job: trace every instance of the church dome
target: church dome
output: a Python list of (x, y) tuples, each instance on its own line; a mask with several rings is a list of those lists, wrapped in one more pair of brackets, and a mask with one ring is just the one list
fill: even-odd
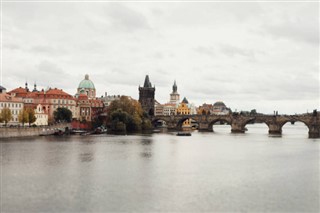
[(85, 76), (85, 79), (81, 81), (78, 87), (78, 89), (83, 89), (81, 88), (90, 89), (95, 89), (95, 87), (92, 81), (90, 79), (89, 81), (89, 76), (87, 73)]
[(223, 102), (219, 101), (213, 104), (215, 105), (212, 106), (217, 107), (226, 107), (226, 106)]

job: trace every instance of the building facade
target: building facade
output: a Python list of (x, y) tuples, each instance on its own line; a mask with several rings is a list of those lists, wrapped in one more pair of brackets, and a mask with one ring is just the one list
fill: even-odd
[(96, 90), (93, 82), (89, 79), (89, 75), (87, 74), (86, 74), (84, 79), (80, 82), (78, 88), (77, 87), (77, 92), (76, 96), (77, 98), (80, 94), (84, 94), (87, 95), (88, 99), (96, 99)]
[(230, 113), (230, 109), (228, 109), (224, 103), (220, 101), (219, 101), (215, 103), (214, 102), (213, 107), (212, 114), (221, 115), (226, 115)]
[(44, 113), (48, 115), (48, 120), (52, 120), (53, 118), (54, 111), (59, 108), (65, 108), (69, 109), (72, 113), (73, 118), (76, 118), (78, 116), (78, 112), (76, 100), (73, 96), (65, 92), (61, 89), (54, 88), (54, 89), (50, 88), (46, 90), (37, 91), (35, 88), (32, 92), (28, 89), (26, 82), (26, 87), (24, 88), (19, 87), (7, 93), (15, 97), (22, 98), (24, 104), (24, 108), (31, 108), (36, 109), (39, 104), (41, 105)]
[[(189, 107), (189, 103), (187, 99), (184, 97), (183, 101), (181, 102), (176, 110), (178, 112), (175, 114), (180, 115), (190, 115), (191, 113), (191, 108)], [(192, 120), (188, 119), (183, 122), (182, 127), (191, 127), (191, 121)]]
[(11, 112), (12, 118), (8, 123), (10, 125), (15, 125), (19, 124), (19, 115), (22, 111), (24, 107), (24, 103), (22, 98), (16, 97), (13, 96), (5, 93), (0, 93), (0, 113), (4, 108), (8, 108)]
[(35, 114), (36, 120), (33, 124), (37, 125), (38, 126), (44, 126), (48, 125), (48, 115), (44, 110), (42, 105), (40, 104), (38, 104), (35, 110)]

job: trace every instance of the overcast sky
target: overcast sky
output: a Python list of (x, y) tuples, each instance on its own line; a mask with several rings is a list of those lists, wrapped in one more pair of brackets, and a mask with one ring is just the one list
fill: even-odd
[(234, 111), (257, 109), (258, 112), (271, 113), (276, 109), (281, 113), (303, 113), (319, 107), (319, 3), (311, 2), (285, 2), (281, 3), (263, 2), (243, 2), (239, 3), (229, 2), (155, 2), (151, 3), (141, 2), (124, 2), (120, 3), (108, 2), (32, 2), (25, 3), (4, 1), (2, 7), (2, 85), (10, 90), (23, 85), (27, 80), (31, 87), (35, 81), (39, 88), (54, 87), (61, 88), (74, 96), (80, 81), (88, 74), (95, 85), (99, 97), (106, 92), (111, 95), (116, 94), (129, 95), (138, 100), (138, 86), (143, 85), (145, 74), (149, 75), (151, 83), (156, 86), (156, 99), (161, 103), (168, 102), (174, 80), (176, 80), (181, 98), (186, 97), (189, 101), (197, 105), (222, 101)]

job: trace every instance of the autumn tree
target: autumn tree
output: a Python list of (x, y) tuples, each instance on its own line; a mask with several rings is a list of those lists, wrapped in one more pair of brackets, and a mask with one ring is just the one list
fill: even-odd
[(27, 124), (29, 120), (28, 115), (25, 109), (24, 109), (20, 111), (18, 116), (19, 122), (23, 124), (23, 127), (26, 122)]
[(108, 110), (108, 118), (111, 123), (112, 129), (115, 130), (120, 130), (135, 131), (143, 129), (149, 125), (143, 125), (143, 124), (148, 122), (146, 117), (144, 115), (141, 105), (138, 101), (131, 99), (126, 96), (121, 96), (119, 100), (116, 100), (111, 103)]
[(0, 114), (0, 118), (1, 122), (4, 122), (6, 127), (7, 125), (7, 124), (12, 118), (12, 114), (10, 109), (6, 107), (2, 109)]
[(35, 112), (33, 108), (26, 108), (26, 112), (28, 119), (29, 126), (36, 121), (36, 119)]
[(23, 125), (28, 122), (29, 126), (36, 121), (36, 118), (34, 109), (29, 107), (30, 108), (26, 108), (21, 111), (20, 112), (18, 116), (19, 122), (23, 124)]

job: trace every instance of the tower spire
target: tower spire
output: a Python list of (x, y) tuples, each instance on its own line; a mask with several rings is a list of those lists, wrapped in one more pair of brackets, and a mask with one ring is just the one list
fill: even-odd
[(172, 88), (173, 88), (173, 93), (176, 93), (177, 91), (176, 79), (175, 81), (174, 79), (174, 84)]
[(146, 75), (144, 83), (144, 87), (151, 88), (152, 86), (150, 82), (149, 77), (150, 76)]

